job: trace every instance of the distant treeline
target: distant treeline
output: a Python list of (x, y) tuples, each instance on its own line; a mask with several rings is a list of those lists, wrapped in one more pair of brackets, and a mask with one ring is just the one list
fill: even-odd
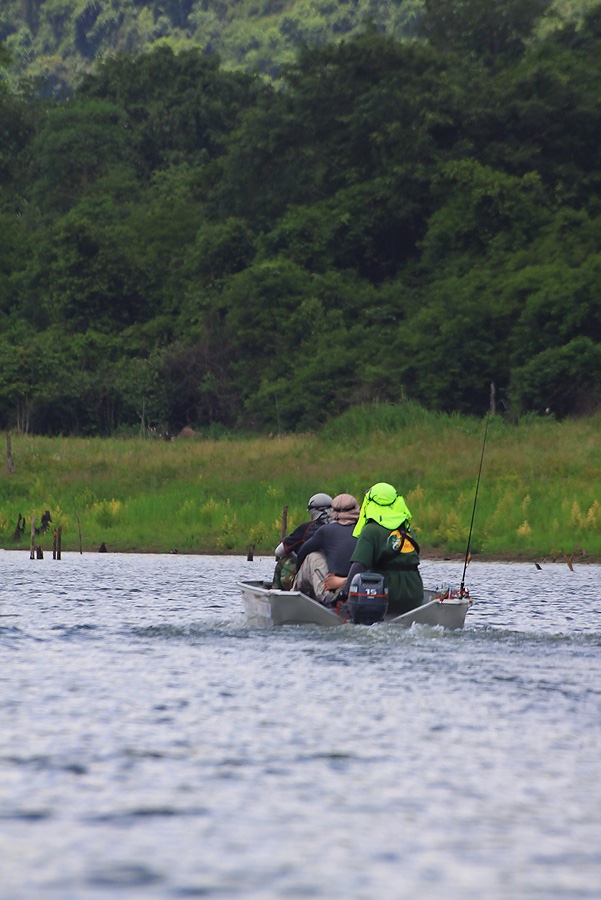
[[(494, 383), (498, 407), (514, 417), (529, 411), (565, 416), (592, 411), (601, 405), (601, 4), (595, 5), (579, 23), (533, 38), (544, 2), (505, 0), (501, 18), (498, 3), (456, 2), (428, 1), (418, 40), (401, 42), (370, 27), (346, 42), (304, 49), (276, 82), (221, 67), (217, 57), (162, 47), (139, 56), (121, 55), (109, 60), (60, 101), (24, 83), (19, 91), (0, 85), (0, 427), (50, 434), (116, 434), (153, 427), (168, 434), (190, 425), (198, 429), (307, 430), (357, 402), (413, 399), (432, 409), (482, 413)], [(484, 15), (460, 18), (479, 7)]]
[(100, 60), (120, 52), (140, 53), (161, 46), (170, 46), (176, 53), (193, 48), (220, 56), (224, 66), (277, 78), (285, 65), (293, 63), (299, 45), (319, 46), (354, 37), (366, 23), (391, 36), (410, 39), (420, 33), (424, 11), (437, 16), (441, 34), (450, 34), (451, 41), (468, 32), (479, 42), (496, 42), (518, 23), (522, 37), (525, 28), (529, 34), (532, 19), (543, 13), (534, 30), (537, 37), (568, 21), (578, 22), (594, 0), (405, 0), (2, 0), (0, 11), (0, 42), (5, 42), (12, 55), (11, 76), (30, 78), (47, 92), (60, 94), (70, 89), (79, 73), (92, 71)]

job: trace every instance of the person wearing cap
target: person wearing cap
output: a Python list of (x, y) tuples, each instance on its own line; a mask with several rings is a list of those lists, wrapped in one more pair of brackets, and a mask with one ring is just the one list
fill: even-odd
[(330, 520), (332, 497), (328, 494), (321, 492), (313, 495), (309, 500), (307, 506), (310, 517), (309, 521), (302, 523), (290, 534), (283, 538), (275, 550), (276, 564), (273, 581), (273, 587), (290, 590), (297, 570), (296, 555), (306, 541), (310, 539), (313, 534)]
[(361, 572), (370, 571), (384, 575), (388, 593), (389, 612), (399, 615), (420, 605), (423, 600), (423, 584), (419, 570), (420, 558), (418, 545), (410, 530), (411, 514), (403, 498), (391, 484), (380, 482), (372, 486), (365, 494), (357, 523), (353, 531), (357, 544), (352, 557), (352, 564), (346, 579), (327, 577), (325, 586), (330, 590), (341, 590), (342, 597), (348, 594), (353, 577)]
[(297, 572), (293, 586), (294, 590), (299, 590), (326, 605), (330, 604), (335, 594), (325, 588), (325, 578), (331, 573), (345, 580), (351, 565), (351, 560), (357, 541), (352, 532), (359, 518), (360, 508), (354, 496), (344, 493), (336, 496), (332, 501), (331, 514), (331, 521), (317, 531), (302, 545), (297, 554)]

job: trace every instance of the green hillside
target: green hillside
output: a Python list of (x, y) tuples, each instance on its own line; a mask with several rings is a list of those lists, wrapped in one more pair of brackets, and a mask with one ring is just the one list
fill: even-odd
[[(369, 22), (382, 32), (398, 38), (410, 38), (419, 31), (424, 8), (440, 7), (443, 31), (451, 31), (448, 0), (269, 0), (144, 0), (3, 0), (0, 12), (0, 42), (5, 42), (14, 59), (13, 75), (41, 78), (56, 91), (63, 91), (73, 83), (76, 75), (93, 69), (95, 63), (115, 53), (140, 53), (153, 47), (167, 45), (177, 52), (194, 47), (211, 54), (219, 54), (224, 66), (276, 76), (285, 65), (294, 61), (297, 49), (302, 45), (320, 46), (354, 36)], [(579, 20), (584, 10), (595, 4), (590, 0), (517, 0), (528, 13), (542, 9), (546, 14), (538, 29), (542, 33), (566, 21)], [(472, 21), (491, 15), (502, 21), (505, 0), (479, 4), (464, 0), (451, 6)]]
[(222, 65), (216, 55), (166, 46), (108, 57), (63, 96), (43, 82), (0, 80), (0, 428), (46, 435), (177, 434), (185, 425), (203, 433), (310, 431), (360, 403), (417, 401), (429, 410), (480, 415), (492, 403), (513, 422), (530, 413), (559, 419), (595, 413), (601, 406), (601, 2), (579, 22), (544, 31), (544, 0), (426, 1), (418, 41), (401, 40), (370, 26), (344, 40), (301, 49), (276, 80)]
[(275, 76), (284, 64), (292, 62), (301, 43), (322, 46), (333, 40), (352, 35), (368, 20), (392, 34), (409, 34), (419, 16), (421, 0), (394, 3), (389, 0), (352, 0), (348, 2), (320, 0), (174, 0), (147, 2), (133, 0), (6, 0), (0, 28), (0, 40), (4, 40), (15, 58), (17, 72), (29, 76), (49, 75), (58, 86), (72, 81), (75, 73), (92, 69), (95, 62), (115, 53), (131, 52), (136, 54), (155, 46), (168, 45), (176, 52), (194, 47), (211, 54), (218, 54), (225, 65)]

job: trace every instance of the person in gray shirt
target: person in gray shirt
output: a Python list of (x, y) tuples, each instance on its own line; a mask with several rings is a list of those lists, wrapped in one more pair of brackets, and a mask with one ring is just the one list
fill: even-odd
[(358, 520), (360, 507), (355, 497), (345, 493), (337, 495), (333, 500), (330, 516), (332, 520), (322, 527), (303, 543), (297, 553), (297, 571), (292, 590), (299, 590), (325, 605), (329, 605), (333, 600), (335, 592), (328, 591), (324, 583), (328, 573), (345, 578), (350, 568), (352, 555), (355, 549), (357, 540), (353, 535), (353, 530)]

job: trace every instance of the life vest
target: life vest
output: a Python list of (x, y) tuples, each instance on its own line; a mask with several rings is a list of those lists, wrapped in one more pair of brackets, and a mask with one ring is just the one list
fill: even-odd
[(398, 528), (391, 531), (390, 532), (386, 542), (387, 548), (395, 553), (399, 554), (416, 552), (419, 556), (420, 550), (418, 543), (408, 531), (404, 523)]

